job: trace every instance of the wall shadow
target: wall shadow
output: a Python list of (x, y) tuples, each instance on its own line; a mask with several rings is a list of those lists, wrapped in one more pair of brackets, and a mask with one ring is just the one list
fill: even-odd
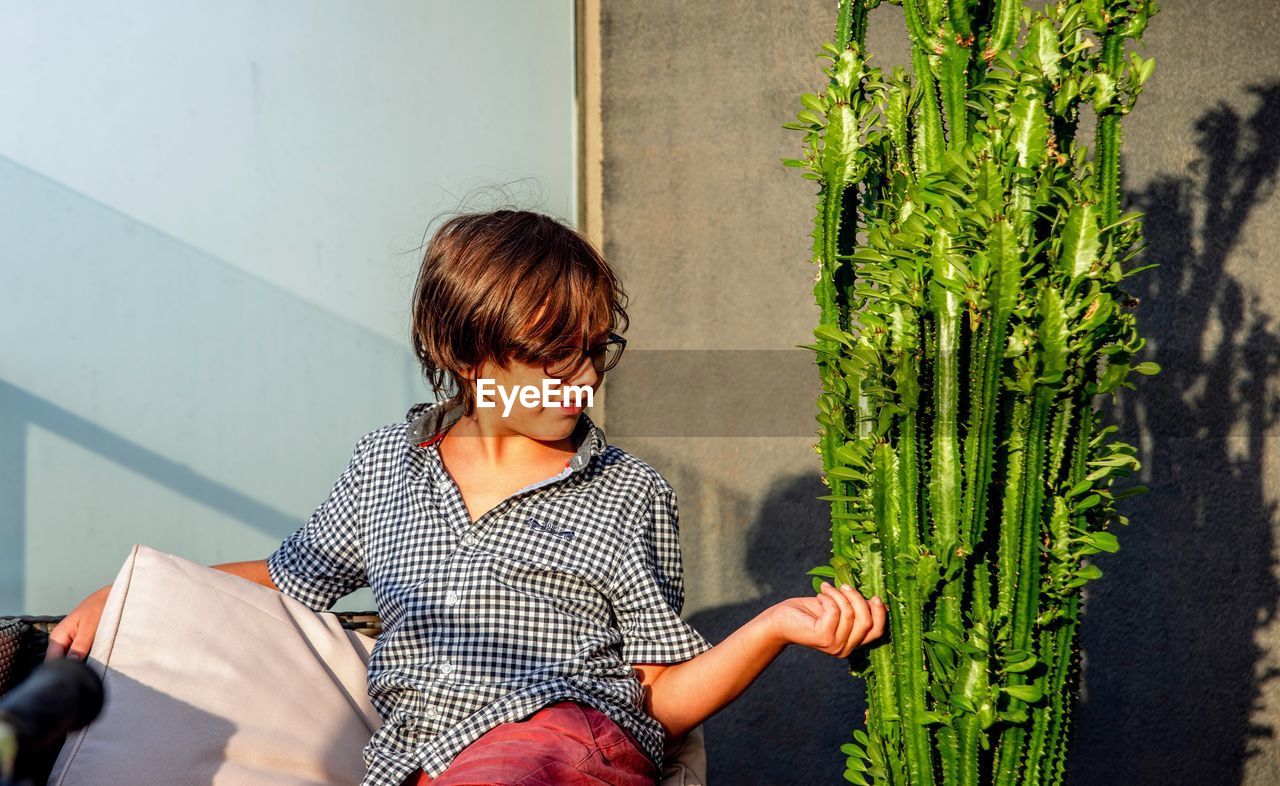
[[(261, 558), (262, 544), (286, 537), (323, 500), (360, 437), (377, 426), (399, 420), (413, 402), (430, 399), (409, 349), (118, 210), (0, 155), (0, 233), (8, 239), (0, 269), (0, 609), (3, 613), (64, 613), (100, 580), (107, 581), (132, 543), (141, 542), (206, 562)], [(35, 569), (57, 551), (58, 571)]]
[(195, 470), (188, 465), (160, 454), (52, 403), (0, 379), (0, 466), (8, 469), (0, 474), (0, 503), (8, 510), (0, 514), (0, 542), (7, 545), (0, 553), (0, 597), (23, 598), (26, 557), (23, 546), (26, 536), (26, 478), (28, 461), (25, 448), (27, 427), (36, 426), (78, 444), (97, 455), (154, 482), (178, 492), (192, 501), (220, 511), (269, 533), (289, 533), (301, 524), (297, 519)]
[(1095, 559), (1106, 576), (1089, 584), (1081, 634), (1084, 690), (1067, 767), (1071, 784), (1160, 783), (1236, 784), (1242, 782), (1253, 741), (1275, 737), (1273, 725), (1253, 723), (1265, 685), (1280, 672), (1256, 673), (1269, 654), (1258, 634), (1274, 624), (1278, 594), (1275, 550), (1276, 502), (1266, 480), (1268, 445), (1280, 411), (1280, 333), (1262, 299), (1230, 269), (1240, 269), (1237, 249), (1245, 229), (1274, 188), (1280, 155), (1280, 83), (1248, 88), (1257, 103), (1247, 114), (1222, 103), (1196, 121), (1198, 156), (1187, 174), (1163, 175), (1131, 195), (1131, 208), (1145, 212), (1146, 249), (1135, 264), (1160, 263), (1131, 280), (1139, 327), (1163, 373), (1137, 379), (1135, 390), (1098, 405), (1119, 428), (1118, 437), (1138, 447), (1143, 468), (1137, 480), (1152, 492), (1120, 503), (1132, 525), (1119, 531), (1120, 552)]

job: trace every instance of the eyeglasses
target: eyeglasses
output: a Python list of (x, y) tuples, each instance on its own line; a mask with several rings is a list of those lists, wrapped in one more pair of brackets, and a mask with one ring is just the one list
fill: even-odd
[(590, 359), (597, 373), (602, 374), (616, 366), (626, 345), (626, 339), (616, 333), (610, 332), (607, 341), (591, 347), (572, 347), (556, 352), (544, 364), (543, 369), (548, 377), (563, 378), (580, 368), (583, 360)]

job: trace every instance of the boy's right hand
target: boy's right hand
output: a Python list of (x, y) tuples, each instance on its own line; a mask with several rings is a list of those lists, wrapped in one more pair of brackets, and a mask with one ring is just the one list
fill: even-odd
[(90, 651), (111, 585), (107, 585), (91, 594), (74, 609), (50, 631), (48, 646), (46, 652), (46, 660), (63, 657), (69, 657), (84, 660)]

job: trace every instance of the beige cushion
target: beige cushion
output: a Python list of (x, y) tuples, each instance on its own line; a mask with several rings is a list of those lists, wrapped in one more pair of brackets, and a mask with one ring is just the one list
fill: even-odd
[[(70, 735), (53, 768), (50, 786), (166, 784), (203, 784), (256, 786), (359, 783), (364, 773), (362, 749), (381, 722), (366, 695), (367, 667), (374, 639), (343, 629), (334, 613), (317, 613), (289, 596), (235, 576), (144, 545), (134, 545), (111, 588), (88, 661), (103, 678), (107, 702), (101, 715), (87, 727)], [(704, 782), (705, 762), (700, 727), (683, 740), (670, 743), (661, 786), (699, 786)]]
[(664, 752), (664, 763), (660, 786), (705, 786), (706, 779), (705, 775), (707, 766), (705, 750), (703, 725), (699, 725), (689, 732), (684, 738), (668, 739)]

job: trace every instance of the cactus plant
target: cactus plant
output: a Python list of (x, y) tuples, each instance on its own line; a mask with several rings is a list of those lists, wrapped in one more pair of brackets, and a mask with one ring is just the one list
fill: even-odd
[[(902, 785), (1062, 782), (1078, 673), (1082, 586), (1102, 575), (1089, 556), (1119, 549), (1112, 525), (1128, 523), (1116, 503), (1145, 487), (1112, 488), (1140, 467), (1134, 447), (1114, 439), (1094, 401), (1159, 368), (1134, 359), (1144, 344), (1124, 281), (1147, 267), (1128, 264), (1141, 249), (1141, 213), (1118, 214), (1120, 125), (1152, 72), (1154, 60), (1125, 52), (1125, 41), (1138, 40), (1157, 7), (1153, 0), (1061, 0), (1035, 12), (1018, 0), (899, 0), (911, 42), (911, 71), (873, 67), (864, 45), (868, 16), (880, 0), (840, 0), (834, 41), (823, 44), (825, 90), (800, 97), (804, 109), (784, 127), (804, 132), (804, 158), (782, 160), (820, 184), (813, 236), (814, 292), (820, 315), (812, 346), (823, 386), (818, 403), (818, 445), (833, 523), (830, 563), (812, 570), (814, 585), (829, 577), (886, 599), (890, 626), (885, 642), (855, 652), (850, 672), (867, 681), (866, 727), (844, 746), (850, 783)], [(1075, 138), (1085, 106), (1097, 117), (1094, 156)]]

